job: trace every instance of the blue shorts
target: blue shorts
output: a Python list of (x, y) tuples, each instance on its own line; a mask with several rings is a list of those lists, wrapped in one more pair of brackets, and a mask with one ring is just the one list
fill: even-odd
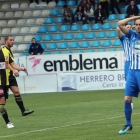
[(125, 90), (125, 96), (131, 96), (138, 97), (138, 96), (140, 89), (140, 70), (133, 70), (129, 69), (129, 74), (128, 72), (127, 78)]
[(124, 68), (125, 76), (125, 82), (127, 80), (127, 76), (129, 71), (130, 61), (126, 61), (125, 64), (125, 70)]

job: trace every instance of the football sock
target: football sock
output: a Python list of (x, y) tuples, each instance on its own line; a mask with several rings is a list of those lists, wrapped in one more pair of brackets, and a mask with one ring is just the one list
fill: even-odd
[(131, 126), (131, 119), (132, 109), (131, 105), (132, 99), (130, 103), (128, 103), (124, 102), (124, 110), (126, 121), (126, 125)]
[(15, 95), (15, 100), (19, 107), (22, 113), (25, 111), (25, 110), (22, 99), (20, 95), (16, 96)]
[(5, 104), (0, 104), (0, 111), (7, 125), (8, 122), (10, 122), (8, 118), (8, 116), (7, 112), (5, 108)]

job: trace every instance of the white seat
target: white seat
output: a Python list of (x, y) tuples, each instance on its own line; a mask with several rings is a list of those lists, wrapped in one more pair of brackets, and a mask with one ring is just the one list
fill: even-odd
[(14, 40), (14, 42), (23, 42), (23, 37), (21, 36), (16, 36)]
[(3, 18), (4, 17), (4, 13), (2, 12), (0, 12), (0, 18)]
[(40, 2), (39, 5), (36, 6), (39, 8), (43, 8), (47, 7), (47, 3), (45, 2)]
[(31, 33), (37, 33), (38, 30), (39, 32), (39, 27), (31, 27), (30, 32)]
[(2, 34), (10, 34), (10, 29), (9, 28), (5, 28), (2, 30)]
[(17, 47), (19, 48), (17, 49), (22, 51), (26, 49), (28, 47), (24, 44), (21, 44)]
[(25, 36), (24, 41), (28, 42), (32, 42), (31, 41), (33, 37), (34, 36), (29, 35), (27, 36)]
[(10, 26), (16, 25), (16, 20), (9, 20), (8, 23), (9, 27)]
[(29, 6), (29, 8), (36, 8), (37, 4), (38, 3), (33, 2), (35, 3), (31, 3)]
[(7, 24), (6, 20), (0, 20), (0, 26), (6, 26)]
[(41, 11), (40, 10), (36, 10), (33, 12), (33, 16), (41, 16)]
[(17, 21), (17, 25), (24, 25), (26, 23), (25, 19), (20, 19)]
[(43, 24), (45, 21), (45, 19), (43, 18), (39, 18), (36, 20), (36, 24)]
[(56, 6), (56, 3), (54, 2), (49, 2), (48, 7), (51, 7), (52, 8)]
[(10, 5), (8, 4), (3, 4), (1, 8), (1, 9), (5, 10), (10, 9)]
[(29, 33), (29, 28), (28, 27), (25, 27), (21, 28), (21, 33)]
[(13, 54), (15, 58), (16, 55), (17, 56), (21, 56), (20, 53), (15, 53)]
[(50, 10), (43, 10), (42, 12), (42, 16), (48, 16), (50, 14)]
[(18, 34), (20, 31), (20, 29), (18, 28), (12, 28), (11, 33), (14, 34)]
[(16, 11), (14, 15), (14, 17), (22, 17), (23, 16), (23, 12), (21, 11)]
[(28, 19), (26, 22), (26, 24), (35, 24), (35, 20), (33, 19)]
[[(3, 36), (2, 38), (1, 36), (2, 44), (5, 44), (5, 40)], [(1, 47), (2, 47), (2, 46), (1, 45)]]
[(14, 51), (18, 50), (17, 45), (13, 45), (12, 50), (13, 51)]
[(28, 17), (29, 17), (33, 14), (32, 13), (31, 11), (25, 11), (23, 15), (23, 16)]
[(27, 9), (28, 7), (28, 3), (22, 3), (20, 6), (21, 9)]
[(13, 12), (6, 12), (5, 15), (5, 17), (9, 17), (7, 18), (13, 17), (14, 13), (13, 15)]

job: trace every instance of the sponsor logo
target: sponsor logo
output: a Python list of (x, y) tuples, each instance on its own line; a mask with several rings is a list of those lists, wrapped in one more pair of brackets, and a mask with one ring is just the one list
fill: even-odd
[(7, 61), (8, 60), (8, 56), (5, 56), (5, 60)]
[(0, 95), (4, 94), (3, 89), (0, 89)]
[[(18, 57), (17, 62), (16, 64), (20, 67), (24, 67), (24, 64), (22, 63), (20, 63), (20, 59)], [(18, 72), (20, 72), (19, 69)]]
[(41, 59), (37, 59), (34, 57), (28, 59), (33, 63), (34, 63), (32, 67), (33, 71), (35, 72), (36, 71), (36, 67), (39, 63), (40, 64)]

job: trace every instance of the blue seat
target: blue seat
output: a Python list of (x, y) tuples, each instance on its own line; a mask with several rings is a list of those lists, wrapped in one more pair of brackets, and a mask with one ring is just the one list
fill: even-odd
[(86, 52), (96, 52), (93, 50), (89, 50)]
[(76, 53), (84, 53), (84, 51), (83, 50), (80, 50), (76, 51)]
[(113, 46), (121, 46), (122, 44), (123, 43), (119, 40), (115, 40)]
[(84, 24), (81, 29), (82, 30), (89, 30), (90, 29), (90, 25), (88, 24)]
[(112, 45), (112, 44), (111, 40), (105, 40), (103, 43), (102, 47), (107, 47)]
[(97, 47), (101, 46), (101, 45), (100, 41), (94, 41), (91, 46), (92, 47)]
[(54, 19), (52, 18), (47, 18), (45, 22), (43, 23), (46, 24), (50, 24), (54, 23)]
[(125, 19), (125, 18), (127, 14), (120, 14), (119, 18), (118, 19), (118, 20), (122, 20)]
[(129, 5), (126, 5), (123, 11), (126, 12), (127, 9)]
[(76, 8), (75, 7), (72, 11), (74, 15), (76, 11)]
[(31, 54), (27, 53), (23, 53), (22, 56), (29, 56)]
[(111, 29), (112, 27), (111, 23), (106, 23), (104, 24), (102, 29), (104, 30), (105, 29)]
[(80, 4), (81, 0), (79, 0), (77, 4), (77, 6)]
[(51, 35), (46, 35), (42, 41), (49, 41), (53, 40), (53, 36)]
[(47, 45), (44, 43), (41, 44), (41, 45), (44, 50), (47, 49)]
[(74, 35), (72, 34), (67, 34), (64, 40), (73, 40), (74, 39)]
[(71, 31), (76, 31), (80, 30), (80, 26), (78, 25), (72, 25), (70, 32)]
[(37, 35), (34, 37), (38, 43), (39, 42), (42, 40), (42, 36), (41, 35)]
[(59, 17), (57, 18), (55, 23), (62, 23), (62, 17)]
[(55, 7), (63, 7), (65, 5), (65, 1), (59, 1)]
[(73, 51), (66, 51), (65, 54), (73, 53)]
[(37, 33), (44, 33), (48, 32), (48, 28), (46, 26), (42, 26), (44, 27), (41, 27)]
[(84, 41), (84, 43), (83, 41), (80, 47), (81, 48), (86, 48), (90, 47), (90, 43), (88, 41)]
[(124, 51), (123, 47), (122, 49), (121, 47), (120, 51)]
[(51, 54), (51, 52), (45, 52), (42, 54), (46, 55)]
[(109, 51), (117, 51), (117, 49), (116, 48), (113, 48), (109, 49)]
[(140, 11), (140, 4), (137, 5), (137, 6)]
[(112, 31), (108, 33), (110, 34), (106, 37), (108, 38), (112, 38), (117, 37), (117, 32), (116, 31)]
[(55, 43), (51, 43), (49, 46), (48, 50), (56, 49), (57, 48), (57, 44)]
[(26, 47), (25, 51), (29, 51), (30, 47), (31, 44), (29, 44), (27, 48)]
[(93, 25), (91, 29), (94, 30), (100, 30), (101, 28), (101, 24), (97, 23)]
[(69, 26), (67, 25), (62, 25), (60, 31), (61, 32), (65, 32), (69, 30)]
[(132, 27), (134, 25), (133, 22), (129, 21), (131, 22), (128, 22), (129, 25), (130, 23)]
[(85, 37), (84, 33), (78, 33), (75, 39), (84, 39)]
[[(120, 11), (122, 11), (122, 6), (119, 6)], [(118, 12), (116, 8), (115, 7), (115, 12)]]
[(58, 40), (62, 40), (63, 39), (63, 35), (61, 34), (57, 34), (54, 39), (55, 41)]
[(75, 1), (68, 1), (67, 5), (69, 6), (67, 7), (71, 6), (75, 6), (76, 5)]
[(50, 30), (48, 31), (51, 32), (57, 32), (59, 30), (58, 27), (59, 26), (51, 26)]
[(59, 49), (67, 49), (68, 47), (68, 43), (67, 42), (63, 42), (63, 44), (62, 42), (58, 48)]
[(119, 24), (115, 23), (112, 29), (117, 29), (118, 25)]
[(107, 50), (103, 49), (99, 49), (98, 52), (105, 52)]
[(58, 51), (53, 54), (62, 54), (62, 52), (60, 51)]
[(54, 9), (53, 11), (52, 9), (50, 16), (58, 16), (59, 14), (59, 10), (58, 9)]
[(64, 13), (64, 9), (63, 9), (60, 15), (63, 15)]
[(117, 18), (116, 14), (112, 14), (110, 15), (109, 16), (107, 20), (109, 21), (114, 20), (118, 19)]
[(106, 33), (104, 32), (99, 32), (97, 38), (105, 38), (106, 37)]
[(94, 39), (96, 37), (95, 33), (91, 32), (89, 33), (88, 33), (86, 38), (84, 39)]
[(78, 48), (79, 47), (79, 43), (77, 42), (72, 42), (69, 48)]

